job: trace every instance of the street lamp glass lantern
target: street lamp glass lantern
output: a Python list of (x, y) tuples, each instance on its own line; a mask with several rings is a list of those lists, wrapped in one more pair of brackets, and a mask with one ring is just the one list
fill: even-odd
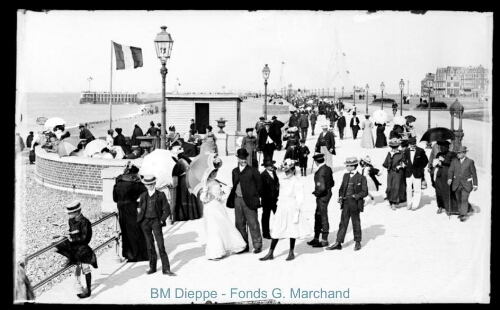
[(267, 80), (268, 79), (270, 74), (270, 70), (268, 66), (268, 64), (266, 64), (262, 71), (263, 76), (264, 80)]
[(381, 91), (384, 91), (385, 87), (384, 83), (382, 82), (380, 86)]
[(172, 38), (170, 34), (166, 32), (167, 27), (165, 26), (161, 27), (162, 31), (156, 35), (155, 44), (157, 55), (157, 56), (162, 62), (165, 61), (170, 58), (173, 42)]
[(402, 78), (399, 84), (399, 85), (401, 92), (404, 88), (405, 83), (404, 82)]

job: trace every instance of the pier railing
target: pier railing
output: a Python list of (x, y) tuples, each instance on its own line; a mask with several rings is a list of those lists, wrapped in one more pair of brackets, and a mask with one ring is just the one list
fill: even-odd
[[(113, 212), (92, 223), (92, 227), (101, 224), (101, 223), (114, 217), (115, 219), (115, 230), (116, 234), (112, 237), (97, 246), (93, 251), (98, 251), (106, 246), (110, 243), (114, 241), (116, 242), (115, 247), (116, 252), (119, 258), (120, 256), (119, 252), (120, 232), (118, 222), (118, 212)], [(58, 245), (65, 241), (68, 238), (64, 238), (36, 252), (25, 257), (24, 261), (24, 265), (27, 267), (28, 261), (32, 260), (45, 253), (53, 249)], [(74, 266), (74, 263), (61, 269), (49, 276), (45, 278), (37, 284), (33, 286), (33, 291), (41, 287)]]

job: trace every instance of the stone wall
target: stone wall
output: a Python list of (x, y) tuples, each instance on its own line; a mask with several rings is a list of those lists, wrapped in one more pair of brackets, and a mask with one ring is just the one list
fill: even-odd
[(110, 167), (118, 167), (123, 169), (128, 160), (106, 159), (96, 159), (87, 157), (65, 156), (60, 158), (58, 154), (54, 153), (48, 153), (38, 145), (35, 151), (36, 152), (35, 171), (35, 180), (39, 183), (45, 186), (61, 190), (84, 194), (97, 195), (102, 196), (103, 192), (103, 184), (101, 171)]

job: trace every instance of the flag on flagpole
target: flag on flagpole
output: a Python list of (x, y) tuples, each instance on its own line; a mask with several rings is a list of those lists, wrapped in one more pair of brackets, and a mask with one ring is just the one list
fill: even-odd
[(116, 70), (128, 69), (132, 69), (143, 66), (142, 49), (137, 47), (121, 45), (117, 43), (113, 42), (115, 54), (116, 64)]

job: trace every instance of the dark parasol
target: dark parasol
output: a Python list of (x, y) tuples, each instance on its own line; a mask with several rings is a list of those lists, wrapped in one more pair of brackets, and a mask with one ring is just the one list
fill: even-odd
[(436, 127), (430, 129), (424, 133), (420, 141), (425, 141), (429, 142), (436, 141), (444, 141), (449, 139), (454, 140), (455, 140), (455, 136), (453, 132), (450, 129), (442, 127)]

